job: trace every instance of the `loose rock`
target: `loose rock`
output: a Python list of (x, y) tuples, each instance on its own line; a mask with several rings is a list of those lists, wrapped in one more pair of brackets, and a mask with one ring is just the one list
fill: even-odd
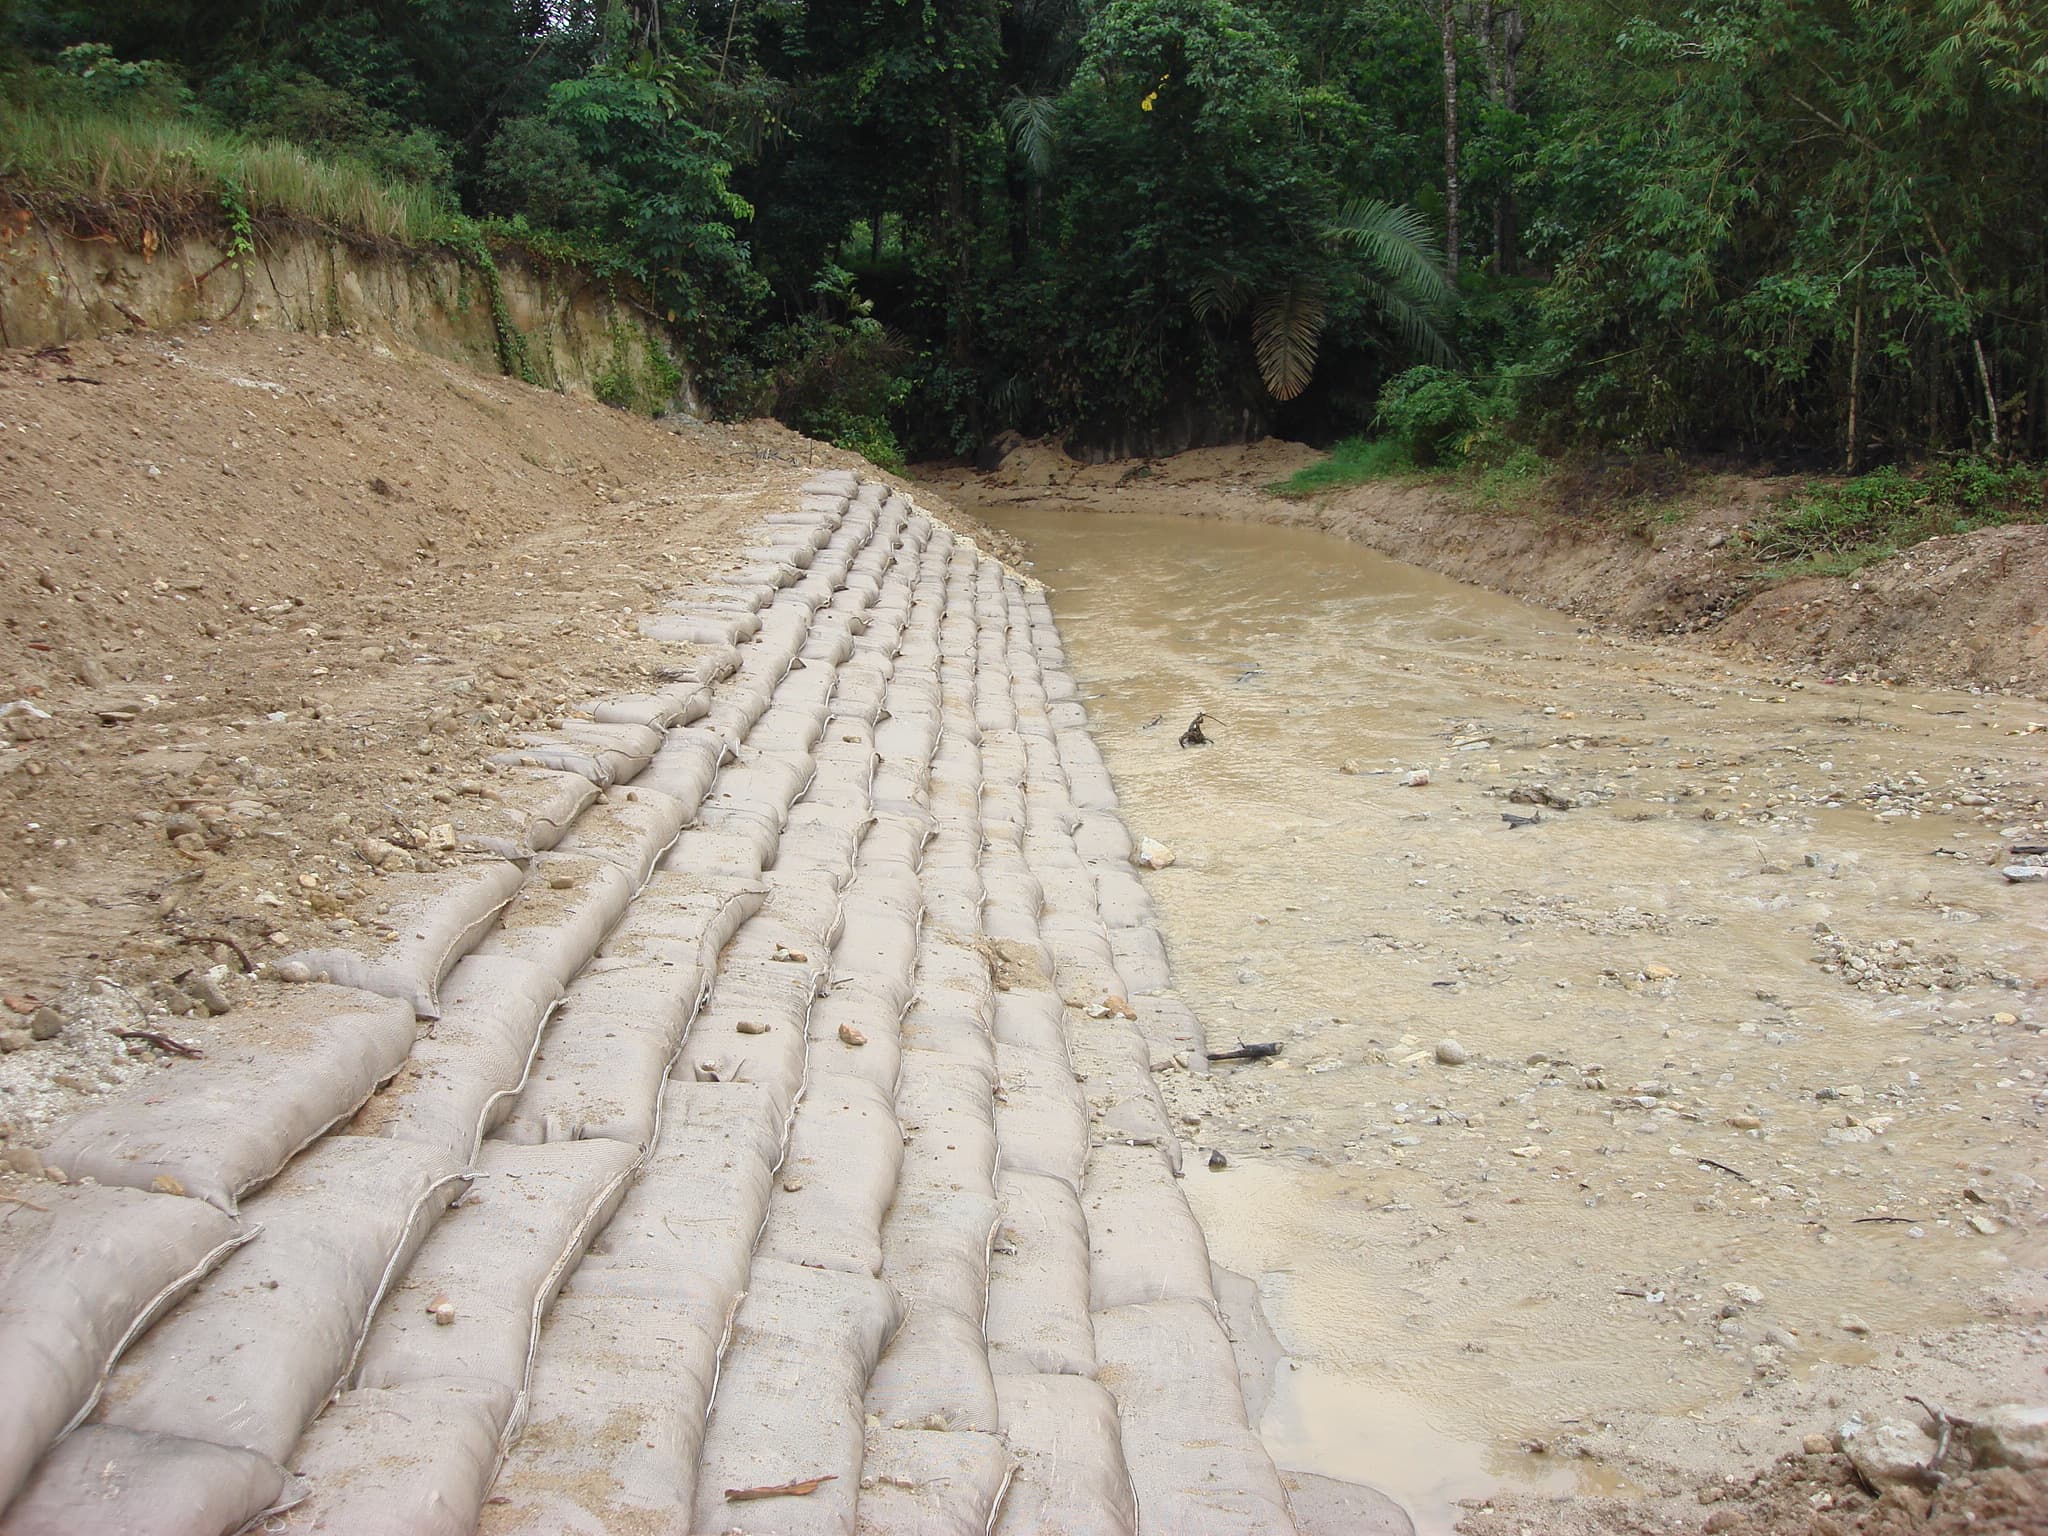
[(1441, 1064), (1454, 1066), (1464, 1064), (1469, 1061), (1469, 1053), (1463, 1045), (1454, 1039), (1446, 1038), (1437, 1042), (1434, 1049), (1436, 1060)]

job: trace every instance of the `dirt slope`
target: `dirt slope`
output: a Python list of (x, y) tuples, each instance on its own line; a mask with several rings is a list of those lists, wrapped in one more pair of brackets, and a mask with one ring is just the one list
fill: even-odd
[[(128, 1066), (104, 1025), (132, 1024), (153, 983), (234, 958), (223, 936), (258, 963), (352, 912), (367, 890), (365, 854), (433, 863), (433, 829), (481, 800), (483, 760), (505, 737), (603, 689), (646, 684), (654, 650), (638, 639), (635, 619), (769, 507), (786, 505), (815, 465), (859, 462), (767, 423), (736, 427), (666, 426), (385, 347), (259, 331), (141, 335), (41, 354), (0, 353), (0, 982), (0, 1142), (19, 1139)], [(32, 1042), (19, 1030), (36, 1004), (55, 1000), (68, 1022), (57, 1038)]]

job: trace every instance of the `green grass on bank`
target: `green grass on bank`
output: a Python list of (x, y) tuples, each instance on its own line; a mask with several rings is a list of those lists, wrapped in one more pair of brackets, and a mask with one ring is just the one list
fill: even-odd
[(1353, 437), (1336, 443), (1326, 458), (1297, 470), (1286, 479), (1268, 486), (1270, 493), (1292, 499), (1305, 498), (1416, 470), (1415, 462), (1406, 445), (1396, 440)]
[(55, 212), (137, 219), (168, 232), (188, 223), (224, 219), (231, 226), (271, 217), (309, 222), (339, 233), (415, 246), (447, 238), (453, 231), (455, 214), (428, 188), (382, 178), (362, 164), (317, 156), (284, 141), (254, 141), (184, 120), (112, 111), (79, 111), (32, 104), (0, 103), (0, 178), (22, 200)]
[(1814, 483), (1747, 531), (1748, 552), (1778, 575), (1846, 575), (1928, 538), (2017, 522), (2041, 521), (2048, 502), (2048, 472), (2040, 465), (1995, 466), (1979, 459), (1963, 459), (1914, 473), (1889, 466), (1836, 483)]

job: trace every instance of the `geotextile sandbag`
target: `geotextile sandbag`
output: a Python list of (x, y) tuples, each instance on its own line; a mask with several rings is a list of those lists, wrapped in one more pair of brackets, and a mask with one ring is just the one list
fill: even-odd
[(794, 807), (778, 844), (773, 869), (779, 872), (813, 870), (828, 875), (835, 886), (842, 886), (852, 878), (860, 842), (872, 818), (864, 807), (834, 804), (819, 805), (806, 802)]
[(1089, 1228), (1091, 1308), (1096, 1311), (1161, 1300), (1188, 1301), (1215, 1307), (1206, 1243), (1175, 1178), (1155, 1149), (1107, 1144), (1091, 1149), (1082, 1185), (1082, 1206)]
[[(760, 910), (769, 890), (759, 879), (662, 871), (650, 880), (599, 949), (603, 958), (634, 965), (666, 964), (708, 975), (718, 955), (743, 922)], [(671, 989), (687, 992), (687, 982)]]
[(986, 1330), (993, 1369), (999, 1373), (1092, 1375), (1096, 1365), (1090, 1309), (1090, 1259), (1087, 1224), (1076, 1192), (1064, 1179), (1005, 1167), (997, 1177), (1000, 1220), (990, 1261)]
[(527, 961), (472, 955), (459, 962), (443, 983), (443, 1016), (422, 1033), (395, 1078), (360, 1111), (350, 1128), (354, 1134), (420, 1142), (443, 1149), (465, 1165), (474, 1158), (480, 1141), (501, 1122), (526, 1079), (546, 1019), (560, 1001), (561, 988), (552, 975)]
[(910, 1167), (882, 1228), (883, 1271), (909, 1305), (942, 1307), (979, 1323), (987, 1307), (991, 1246), (997, 1230), (997, 1202), (983, 1190), (955, 1187), (930, 1177), (942, 1171), (942, 1165), (928, 1162), (921, 1167)]
[(882, 1265), (881, 1224), (895, 1192), (903, 1157), (903, 1134), (889, 1096), (869, 1081), (812, 1071), (793, 1121), (788, 1148), (758, 1247), (759, 1256), (805, 1265), (878, 1275)]
[(1124, 1455), (1138, 1500), (1140, 1536), (1202, 1532), (1225, 1536), (1297, 1536), (1285, 1495), (1271, 1458), (1247, 1422), (1234, 1352), (1212, 1308), (1190, 1300), (1166, 1300), (1099, 1311), (1095, 1318), (1100, 1380), (1117, 1400)]
[(695, 815), (727, 752), (723, 740), (710, 731), (690, 728), (671, 729), (644, 771), (633, 782), (633, 787), (666, 794), (680, 806), (686, 818)]
[(1086, 1106), (1064, 1055), (1056, 1057), (1008, 1045), (999, 1045), (997, 1054), (1001, 1080), (994, 1107), (994, 1119), (1005, 1166), (1057, 1176), (1079, 1190), (1089, 1147), (1089, 1121)]
[(688, 817), (680, 801), (658, 790), (635, 785), (610, 788), (578, 821), (557, 847), (565, 855), (585, 855), (609, 861), (630, 874), (636, 892), (679, 834)]
[(754, 610), (742, 608), (725, 612), (705, 611), (657, 612), (641, 616), (637, 624), (641, 635), (667, 647), (733, 645), (758, 633), (759, 621)]
[(195, 1197), (232, 1214), (241, 1195), (272, 1178), (301, 1148), (356, 1111), (382, 1082), (398, 1072), (414, 1042), (416, 1027), (408, 1004), (342, 988), (313, 986), (276, 991), (241, 1014), (235, 1042), (200, 1059), (150, 1074), (125, 1092), (63, 1122), (42, 1152), (43, 1161), (77, 1180)]
[(1134, 845), (1128, 828), (1120, 816), (1104, 811), (1091, 811), (1078, 814), (1073, 834), (1077, 854), (1087, 863), (1120, 866), (1128, 864)]
[(763, 855), (760, 840), (745, 831), (692, 828), (684, 831), (666, 856), (661, 867), (665, 871), (701, 877), (719, 877), (739, 879), (758, 879), (763, 869)]
[(605, 1137), (643, 1148), (653, 1141), (660, 1093), (705, 985), (701, 975), (688, 976), (687, 990), (678, 989), (679, 970), (600, 961), (568, 986), (562, 1006), (545, 1031), (524, 1090), (496, 1134), (502, 1141), (529, 1144)]
[(301, 950), (278, 965), (278, 974), (290, 981), (325, 981), (407, 1001), (421, 1019), (439, 1017), (438, 987), (449, 969), (477, 943), (520, 889), (525, 873), (518, 864), (498, 859), (482, 859), (432, 873), (397, 876), (389, 880), (356, 942)]
[[(1124, 1460), (1117, 1405), (1108, 1390), (1095, 1381), (1077, 1375), (1006, 1375), (996, 1378), (1006, 1442), (1019, 1463), (995, 1526), (996, 1536), (1137, 1536), (1138, 1511), (1130, 1475)], [(1186, 1536), (1206, 1536), (1207, 1526), (1187, 1527)]]
[(89, 1186), (38, 1190), (38, 1201), (12, 1209), (5, 1232), (10, 1252), (0, 1272), (0, 1438), (0, 1509), (13, 1497), (44, 1450), (89, 1414), (116, 1359), (159, 1315), (257, 1231), (203, 1201), (120, 1188)]
[(1065, 1006), (1056, 993), (1042, 985), (1012, 985), (996, 993), (991, 1027), (997, 1043), (1053, 1057), (1064, 1069), (1069, 1060), (1065, 1029)]
[[(853, 1525), (864, 1446), (864, 1387), (884, 1346), (902, 1322), (901, 1303), (888, 1283), (873, 1278), (764, 1260), (755, 1265), (752, 1285), (737, 1317), (705, 1438), (698, 1479), (696, 1530), (708, 1532), (739, 1528), (764, 1536), (843, 1536)], [(729, 1502), (726, 1492), (769, 1488), (820, 1477), (830, 1477), (808, 1495)]]
[(1001, 1424), (981, 1321), (938, 1305), (912, 1305), (878, 1362), (868, 1385), (865, 1410), (887, 1428), (996, 1432)]
[(289, 1463), (310, 1484), (310, 1497), (282, 1516), (281, 1530), (300, 1536), (473, 1536), (500, 1462), (507, 1428), (514, 1412), (514, 1388), (484, 1379), (430, 1379), (391, 1388), (348, 1390), (311, 1427)]
[(879, 1429), (869, 1432), (857, 1515), (856, 1536), (988, 1536), (1016, 1464), (1000, 1436), (971, 1432)]
[(231, 1536), (303, 1500), (308, 1486), (266, 1456), (197, 1439), (88, 1424), (68, 1436), (42, 1458), (29, 1482), (0, 1517), (1, 1536)]
[(1155, 1071), (1165, 1062), (1177, 1059), (1189, 1070), (1204, 1074), (1208, 1070), (1206, 1032), (1192, 1010), (1178, 995), (1170, 992), (1142, 994), (1130, 1001), (1138, 1016), (1137, 1027), (1149, 1044)]
[(703, 1297), (682, 1297), (650, 1284), (629, 1295), (606, 1294), (608, 1277), (579, 1270), (575, 1289), (558, 1300), (545, 1323), (536, 1358), (528, 1420), (495, 1482), (478, 1528), (479, 1536), (609, 1536), (625, 1532), (687, 1536), (692, 1529), (696, 1466), (729, 1313), (706, 1312)]
[(504, 909), (495, 928), (473, 950), (479, 956), (518, 960), (533, 964), (564, 985), (589, 961), (631, 903), (639, 883), (633, 871), (594, 854), (559, 850), (535, 857), (530, 866), (528, 878)]
[(807, 1025), (811, 1069), (815, 1072), (857, 1077), (892, 1095), (900, 1077), (902, 1007), (891, 997), (879, 996), (854, 981), (828, 989), (812, 1009)]
[(585, 707), (591, 719), (599, 723), (641, 725), (664, 730), (702, 717), (709, 709), (709, 690), (705, 683), (693, 679), (650, 692), (614, 695), (589, 702)]
[(1155, 926), (1146, 924), (1109, 929), (1109, 939), (1117, 973), (1127, 985), (1126, 999), (1168, 990), (1172, 983), (1172, 973), (1162, 937)]
[(553, 847), (596, 797), (599, 788), (584, 775), (549, 769), (524, 769), (501, 773), (488, 779), (473, 781), (450, 817), (459, 848), (521, 861)]
[(1084, 1017), (1070, 1021), (1069, 1056), (1093, 1118), (1096, 1138), (1158, 1149), (1171, 1172), (1180, 1172), (1180, 1146), (1151, 1068), (1151, 1044), (1131, 1026), (1118, 1019), (1095, 1020)]
[(209, 1277), (128, 1351), (110, 1378), (95, 1415), (99, 1422), (153, 1435), (191, 1437), (285, 1461), (306, 1427), (346, 1381), (378, 1301), (464, 1184), (463, 1163), (434, 1146), (362, 1136), (326, 1137), (244, 1205), (244, 1219), (261, 1227), (262, 1241)]
[(396, 1387), (434, 1381), (481, 1380), (510, 1391), (511, 1412), (502, 1429), (502, 1443), (510, 1443), (523, 1413), (534, 1345), (546, 1310), (591, 1239), (615, 1207), (638, 1160), (638, 1150), (620, 1141), (586, 1140), (527, 1147), (488, 1143), (478, 1161), (478, 1181), (462, 1202), (440, 1223), (378, 1311), (354, 1376), (358, 1387)]
[(1150, 923), (1155, 920), (1155, 908), (1142, 882), (1125, 864), (1103, 864), (1094, 866), (1098, 906), (1104, 923), (1113, 933), (1116, 929)]
[(578, 773), (602, 788), (633, 778), (645, 768), (662, 741), (662, 732), (646, 725), (597, 723), (570, 719), (554, 734), (526, 733), (516, 736), (511, 747), (492, 756), (493, 762), (506, 767), (538, 767)]
[(811, 1043), (807, 1033), (814, 998), (794, 988), (788, 968), (750, 964), (728, 966), (692, 1028), (672, 1076), (706, 1082), (743, 1082), (763, 1086), (775, 1106), (778, 1120), (785, 1124), (802, 1090)]

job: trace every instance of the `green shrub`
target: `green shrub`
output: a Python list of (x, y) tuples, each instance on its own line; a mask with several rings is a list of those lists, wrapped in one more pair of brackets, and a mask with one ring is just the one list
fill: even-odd
[(1411, 368), (1389, 380), (1380, 394), (1376, 420), (1392, 440), (1399, 443), (1419, 466), (1459, 463), (1464, 458), (1465, 440), (1481, 422), (1485, 402), (1470, 376), (1427, 365)]
[(1975, 457), (1947, 463), (1916, 475), (1890, 465), (1838, 484), (1810, 484), (1773, 517), (1754, 526), (1747, 536), (1753, 554), (1768, 563), (1836, 574), (1845, 573), (1931, 537), (2041, 518), (2048, 475), (2040, 465), (2000, 468)]

